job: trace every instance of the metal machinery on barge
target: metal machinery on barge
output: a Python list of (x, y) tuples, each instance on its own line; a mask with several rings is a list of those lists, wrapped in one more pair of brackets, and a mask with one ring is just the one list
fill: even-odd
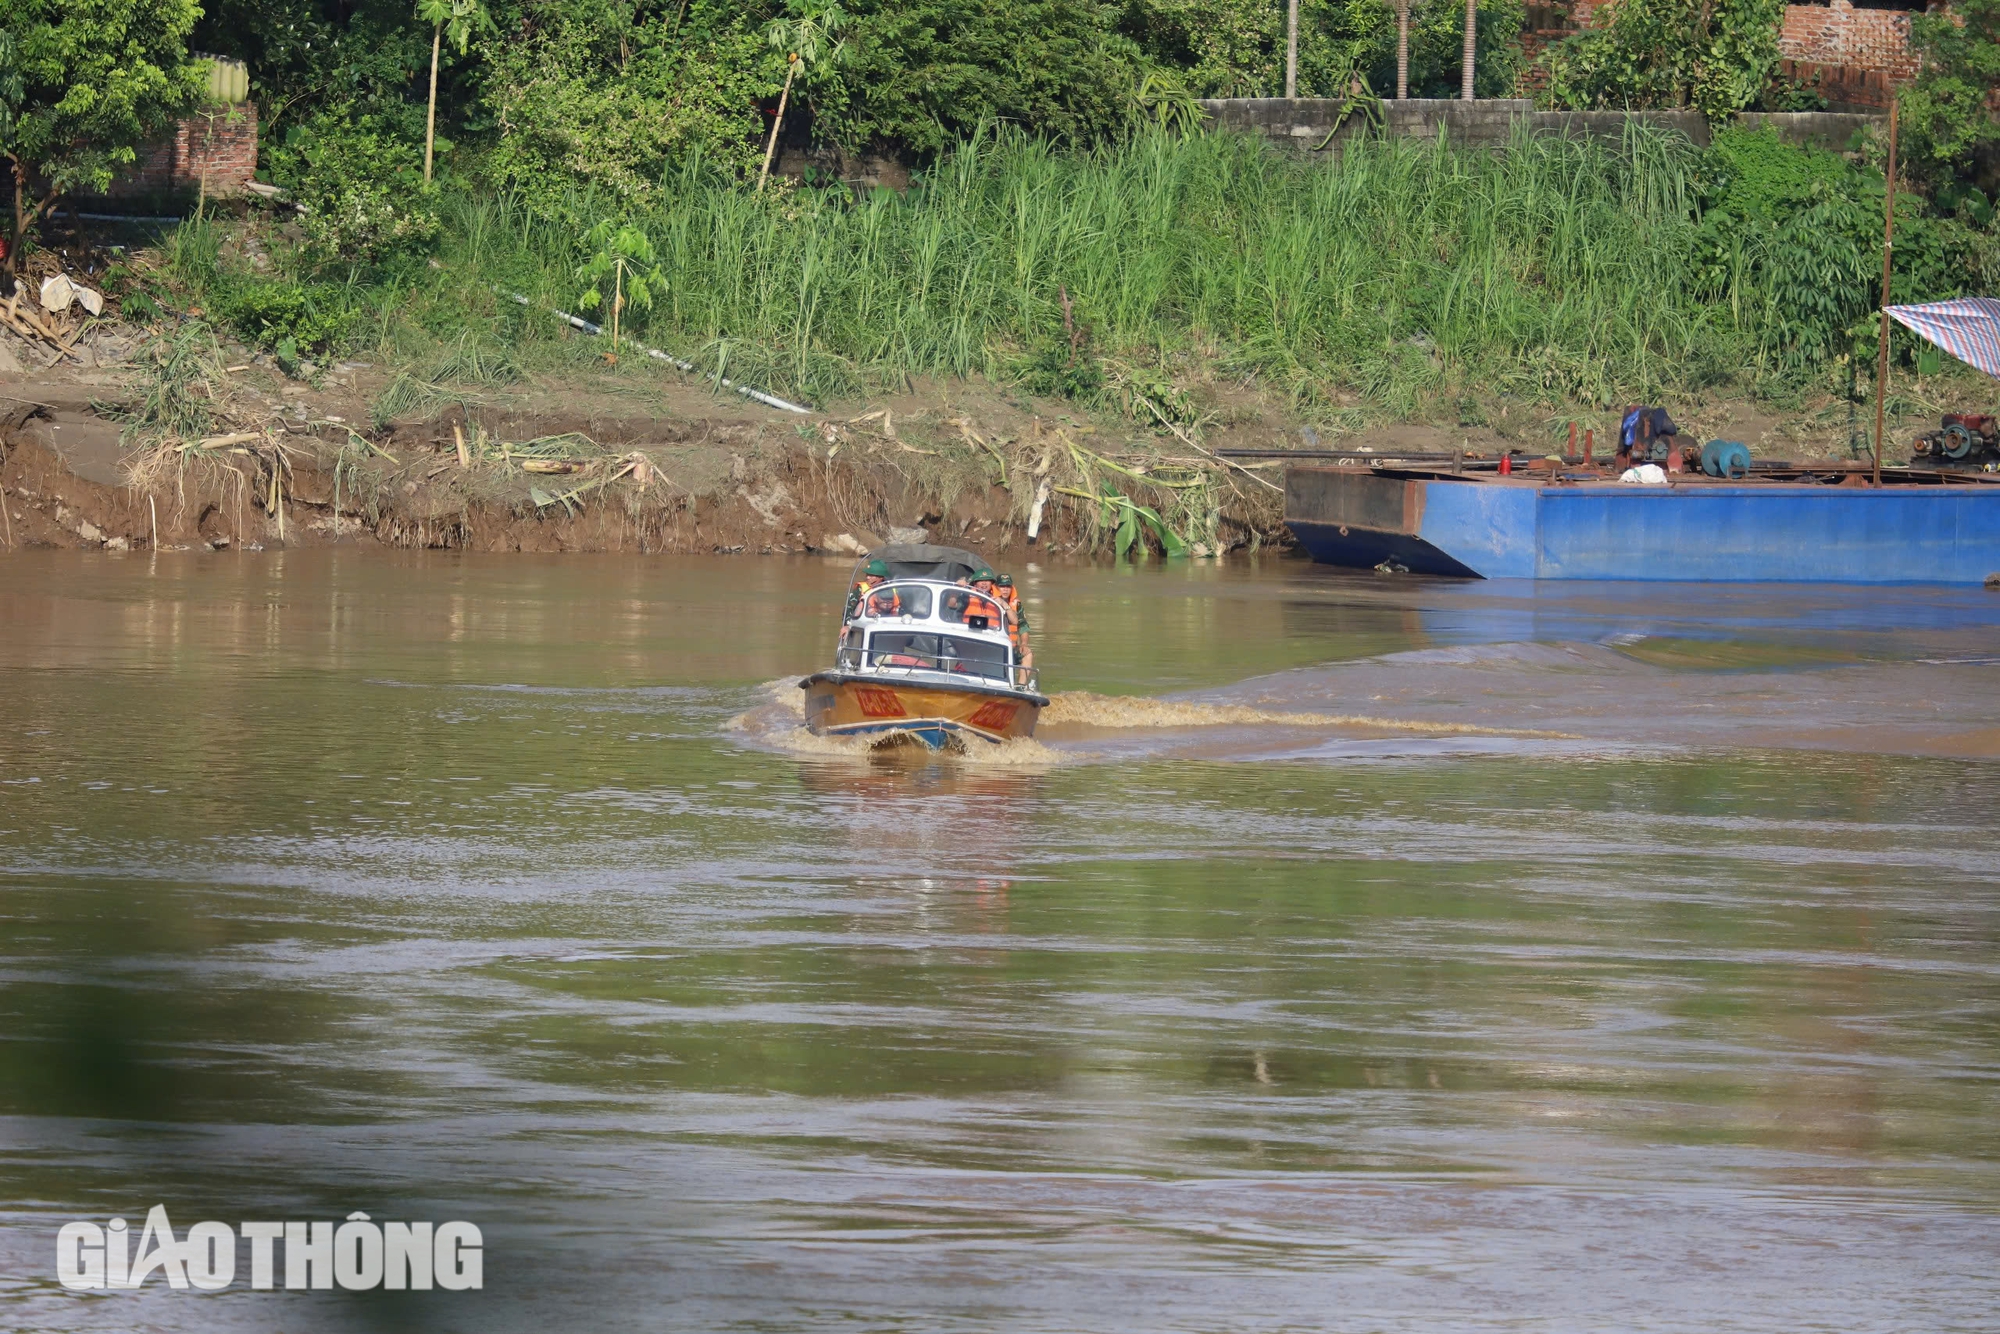
[[(1050, 701), (1038, 691), (1038, 675), (1027, 660), (1025, 635), (1010, 604), (967, 585), (984, 563), (968, 551), (932, 545), (903, 545), (872, 552), (856, 570), (856, 590), (842, 628), (834, 668), (804, 678), (806, 724), (814, 734), (916, 740), (934, 749), (1032, 736), (1039, 713)], [(863, 582), (861, 570), (879, 560), (888, 572), (879, 582)]]
[(1320, 563), (1464, 577), (1676, 581), (1905, 583), (1979, 583), (2000, 570), (2000, 474), (1927, 468), (1886, 468), (1875, 486), (1865, 468), (1851, 465), (1754, 465), (1743, 476), (1667, 475), (1660, 484), (1621, 484), (1618, 474), (1566, 459), (1503, 475), (1494, 462), (1383, 456), (1370, 459), (1327, 459), (1285, 469), (1285, 519), (1300, 544)]
[(1514, 471), (1510, 454), (1495, 460), (1368, 451), (1221, 451), (1314, 462), (1286, 468), (1285, 519), (1299, 542), (1318, 562), (1465, 577), (1739, 582), (2000, 583), (2000, 425), (1990, 414), (1946, 414), (1939, 429), (1915, 440), (1909, 466), (1883, 467), (1890, 318), (1978, 370), (2000, 379), (2000, 299), (1973, 297), (1915, 306), (1887, 306), (1889, 271), (1885, 244), (1884, 302), (1873, 463), (1754, 463), (1741, 442), (1711, 441), (1696, 454), (1659, 408), (1633, 408), (1625, 419), (1613, 468), (1595, 467), (1587, 434), (1581, 456), (1572, 448)]

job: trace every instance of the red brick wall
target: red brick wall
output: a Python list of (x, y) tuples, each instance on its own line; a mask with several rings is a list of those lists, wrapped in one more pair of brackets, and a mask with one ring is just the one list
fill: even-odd
[(1887, 110), (1893, 97), (1889, 73), (1882, 70), (1785, 58), (1780, 61), (1779, 76), (1807, 84), (1824, 97), (1836, 109), (1844, 107), (1867, 107)]
[(1792, 60), (1886, 72), (1892, 82), (1903, 83), (1916, 77), (1919, 61), (1909, 46), (1910, 12), (1854, 8), (1845, 0), (1833, 0), (1827, 5), (1788, 5), (1780, 40), (1781, 53)]
[(222, 110), (201, 113), (179, 122), (171, 136), (151, 150), (136, 168), (115, 180), (109, 192), (113, 197), (168, 193), (181, 190), (201, 190), (205, 176), (207, 193), (216, 197), (243, 193), (243, 183), (254, 176), (258, 149), (258, 121), (254, 103), (245, 103)]

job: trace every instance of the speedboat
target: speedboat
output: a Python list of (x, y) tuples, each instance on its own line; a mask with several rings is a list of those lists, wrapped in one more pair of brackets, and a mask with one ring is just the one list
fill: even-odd
[[(1038, 674), (1026, 661), (1026, 637), (1005, 603), (970, 587), (967, 582), (985, 566), (980, 558), (961, 549), (924, 544), (890, 545), (870, 553), (857, 564), (833, 668), (803, 679), (807, 728), (817, 735), (915, 739), (935, 750), (1032, 736), (1039, 713), (1050, 701), (1038, 690)], [(863, 573), (878, 560), (887, 574), (870, 578)]]

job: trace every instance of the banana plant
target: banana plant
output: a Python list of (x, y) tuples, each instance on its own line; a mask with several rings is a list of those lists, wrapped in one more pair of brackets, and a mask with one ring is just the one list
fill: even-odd
[(1153, 508), (1138, 504), (1122, 494), (1108, 493), (1103, 496), (1107, 519), (1114, 517), (1119, 521), (1114, 535), (1115, 552), (1119, 559), (1124, 559), (1139, 541), (1142, 529), (1150, 531), (1167, 557), (1185, 556), (1188, 548)]
[(1150, 532), (1166, 557), (1186, 556), (1189, 552), (1185, 541), (1173, 531), (1157, 511), (1107, 487), (1096, 494), (1058, 485), (1053, 491), (1096, 502), (1100, 507), (1100, 525), (1114, 528), (1114, 548), (1118, 559), (1125, 559), (1140, 542), (1142, 534)]

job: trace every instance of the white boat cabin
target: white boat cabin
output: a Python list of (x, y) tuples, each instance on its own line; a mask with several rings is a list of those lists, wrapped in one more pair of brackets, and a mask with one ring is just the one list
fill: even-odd
[(945, 677), (960, 681), (970, 677), (1018, 689), (1034, 690), (1033, 671), (1019, 666), (1005, 606), (982, 592), (950, 581), (925, 578), (891, 578), (864, 593), (843, 627), (837, 658), (839, 670), (899, 677)]

